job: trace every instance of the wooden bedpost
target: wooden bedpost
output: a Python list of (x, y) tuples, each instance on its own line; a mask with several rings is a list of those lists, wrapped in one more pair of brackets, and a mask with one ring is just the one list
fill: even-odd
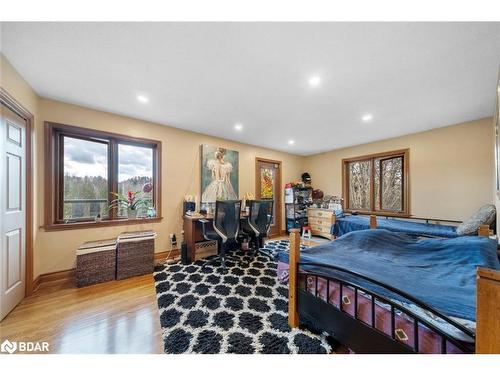
[(370, 229), (376, 229), (377, 227), (377, 220), (376, 215), (370, 215)]
[(477, 301), (476, 324), (476, 354), (500, 354), (500, 271), (483, 268), (477, 268)]
[(487, 225), (480, 225), (478, 232), (479, 237), (480, 236), (489, 237), (489, 226)]
[[(336, 216), (335, 212), (332, 213), (331, 222), (331, 228), (334, 228), (335, 225), (337, 220), (337, 216)], [(330, 235), (330, 239), (336, 239), (336, 236), (332, 234)]]
[(288, 323), (291, 328), (297, 328), (299, 325), (299, 319), (297, 307), (298, 278), (297, 269), (297, 264), (300, 258), (300, 236), (299, 229), (295, 228), (290, 230), (290, 238), (289, 261), (289, 290), (288, 313)]

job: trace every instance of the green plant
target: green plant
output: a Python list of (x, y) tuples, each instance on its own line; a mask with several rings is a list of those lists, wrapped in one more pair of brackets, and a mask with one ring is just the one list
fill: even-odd
[(109, 206), (109, 210), (122, 207), (128, 210), (136, 210), (140, 208), (148, 208), (150, 203), (148, 199), (144, 198), (141, 191), (133, 192), (128, 190), (127, 195), (113, 192), (110, 193), (117, 198), (112, 200)]

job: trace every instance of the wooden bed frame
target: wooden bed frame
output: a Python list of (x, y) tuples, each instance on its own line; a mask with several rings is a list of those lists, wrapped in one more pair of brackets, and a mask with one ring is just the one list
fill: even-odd
[[(406, 219), (419, 220), (423, 220), (429, 223), (429, 221), (439, 222), (454, 223), (459, 224), (457, 223), (462, 223), (461, 221), (442, 219), (427, 218), (415, 217), (410, 217)], [(478, 231), (478, 235), (487, 236), (490, 234), (489, 225), (481, 225)], [(369, 221), (370, 229), (377, 229), (377, 215), (369, 215)], [(332, 213), (332, 225), (335, 225), (337, 219), (335, 213)], [(382, 217), (388, 217), (383, 215), (382, 215)]]
[[(421, 324), (434, 333), (441, 337), (441, 353), (447, 353), (449, 342), (466, 353), (493, 353), (500, 354), (500, 271), (478, 268), (477, 273), (477, 297), (476, 334), (415, 298), (390, 286), (351, 271), (337, 267), (332, 268), (343, 273), (350, 274), (396, 293), (415, 304), (433, 313), (471, 338), (476, 345), (465, 345), (428, 322), (424, 324), (420, 317), (390, 300), (356, 284), (343, 280), (339, 277), (334, 278), (313, 272), (299, 272), (300, 265), (300, 236), (299, 229), (290, 229), (289, 275), (289, 292), (288, 321), (290, 327), (295, 328), (301, 324), (305, 324), (315, 329), (329, 333), (335, 340), (358, 353), (419, 353), (418, 331)], [(318, 278), (327, 280), (327, 296), (329, 295), (328, 288), (330, 282), (340, 284), (340, 295), (342, 299), (342, 287), (347, 287), (353, 290), (355, 297), (354, 316), (343, 311), (341, 300), (338, 305), (332, 304), (318, 296)], [(395, 310), (403, 312), (414, 321), (415, 347), (408, 347), (395, 337)], [(385, 334), (374, 326), (375, 300), (390, 305), (392, 334)], [(372, 326), (357, 318), (358, 295), (360, 291), (372, 299)], [(314, 293), (308, 290), (307, 283), (308, 277), (316, 281), (316, 288)], [(486, 225), (479, 229), (479, 235), (488, 236), (490, 231)], [(376, 228), (376, 220), (371, 219), (372, 228)]]
[[(478, 235), (483, 236), (489, 236), (490, 234), (489, 226), (487, 225), (480, 225), (480, 227), (478, 231)], [(435, 219), (425, 218), (411, 218), (411, 217), (409, 219), (421, 220), (430, 221), (445, 222), (462, 223), (458, 221), (446, 220)], [(375, 215), (370, 215), (369, 221), (370, 223), (370, 229), (376, 229), (377, 227), (377, 216)], [(336, 217), (334, 217), (334, 220), (336, 220)]]

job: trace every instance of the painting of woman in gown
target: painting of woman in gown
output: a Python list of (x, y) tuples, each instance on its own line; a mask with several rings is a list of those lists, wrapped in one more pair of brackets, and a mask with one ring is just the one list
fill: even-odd
[(201, 201), (205, 203), (211, 203), (217, 200), (227, 200), (238, 199), (238, 160), (239, 156), (237, 151), (226, 150), (226, 148), (202, 145), (202, 174), (201, 178), (202, 186), (202, 197)]

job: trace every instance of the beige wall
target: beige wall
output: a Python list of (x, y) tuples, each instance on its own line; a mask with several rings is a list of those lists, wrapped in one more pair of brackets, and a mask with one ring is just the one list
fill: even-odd
[(469, 216), (483, 204), (492, 203), (493, 198), (492, 183), (494, 176), (493, 139), (492, 120), (488, 118), (433, 130), (314, 155), (306, 159), (305, 169), (310, 172), (314, 187), (322, 189), (327, 194), (342, 195), (341, 159), (379, 152), (410, 148), (410, 207), (412, 216), (462, 220)]
[[(492, 147), (494, 151), (494, 159), (495, 157), (495, 141), (496, 143), (495, 134), (495, 129), (500, 126), (500, 107), (498, 104), (494, 115), (494, 119), (492, 122), (493, 144)], [(500, 194), (497, 190), (496, 176), (496, 172), (495, 170), (494, 178), (492, 182), (493, 200), (495, 204), (497, 212), (500, 212)], [(500, 220), (497, 218), (496, 225), (496, 234), (500, 233)], [(499, 85), (497, 93), (498, 97), (497, 98), (498, 103), (500, 104), (500, 80)], [(500, 238), (498, 238), (499, 244), (500, 242)]]
[(0, 52), (0, 87), (2, 87), (28, 110), (34, 115), (36, 116), (38, 111), (38, 96), (20, 74), (15, 69), (5, 57)]
[[(26, 109), (34, 116), (35, 122), (39, 114), (38, 110), (39, 98), (35, 92), (4, 56), (0, 52), (0, 86), (5, 90), (13, 97)], [(33, 176), (34, 181), (33, 182), (34, 190), (36, 187), (36, 177)], [(33, 202), (35, 212), (37, 208), (37, 201)], [(33, 145), (33, 156), (36, 152), (36, 145)], [(38, 166), (33, 165), (34, 172)], [(34, 227), (36, 228), (37, 223), (35, 218)]]
[(255, 191), (255, 156), (282, 161), (283, 182), (297, 179), (303, 171), (303, 157), (229, 141), (169, 127), (45, 99), (40, 99), (40, 114), (37, 123), (37, 139), (38, 149), (37, 162), (39, 166), (38, 180), (40, 184), (35, 197), (41, 203), (37, 214), (39, 221), (43, 221), (43, 205), (45, 194), (43, 190), (43, 141), (42, 133), (43, 121), (50, 121), (108, 131), (132, 136), (143, 137), (162, 141), (162, 214), (164, 218), (162, 222), (153, 224), (50, 232), (39, 230), (35, 244), (36, 254), (35, 275), (60, 270), (68, 269), (74, 267), (76, 247), (84, 241), (114, 237), (123, 231), (127, 231), (152, 228), (158, 232), (156, 251), (168, 250), (169, 233), (175, 233), (179, 239), (181, 231), (181, 207), (184, 194), (200, 195), (200, 144), (213, 144), (239, 151), (240, 155), (239, 176), (240, 195)]
[[(13, 97), (34, 116), (35, 124), (39, 116), (39, 97), (35, 92), (4, 56), (0, 52), (0, 86), (5, 90)], [(33, 209), (35, 213), (33, 223), (33, 238), (35, 241), (38, 230), (37, 229), (40, 224), (37, 220), (36, 213), (39, 209), (38, 200), (34, 199), (33, 202)], [(37, 166), (34, 162), (32, 165), (33, 175), (33, 191), (37, 191), (38, 186), (37, 175)], [(32, 144), (33, 159), (36, 159), (36, 143)], [(35, 263), (38, 255), (35, 247), (34, 250), (34, 261)]]
[[(0, 53), (1, 73), (0, 86), (13, 96), (35, 116), (34, 166), (34, 202), (35, 208), (34, 227), (34, 276), (66, 269), (74, 267), (76, 246), (85, 241), (114, 237), (121, 232), (153, 228), (159, 233), (155, 248), (158, 252), (168, 250), (169, 233), (176, 233), (179, 239), (182, 225), (181, 218), (181, 206), (184, 195), (189, 194), (200, 196), (200, 144), (219, 145), (240, 152), (239, 180), (240, 194), (255, 191), (255, 156), (282, 161), (282, 183), (297, 179), (303, 171), (303, 157), (229, 141), (217, 138), (103, 112), (40, 98), (5, 58)], [(43, 189), (44, 153), (43, 121), (51, 121), (123, 134), (154, 139), (162, 141), (162, 222), (145, 225), (122, 226), (52, 232), (47, 232), (40, 228), (43, 224), (44, 216), (43, 210), (46, 193)]]

